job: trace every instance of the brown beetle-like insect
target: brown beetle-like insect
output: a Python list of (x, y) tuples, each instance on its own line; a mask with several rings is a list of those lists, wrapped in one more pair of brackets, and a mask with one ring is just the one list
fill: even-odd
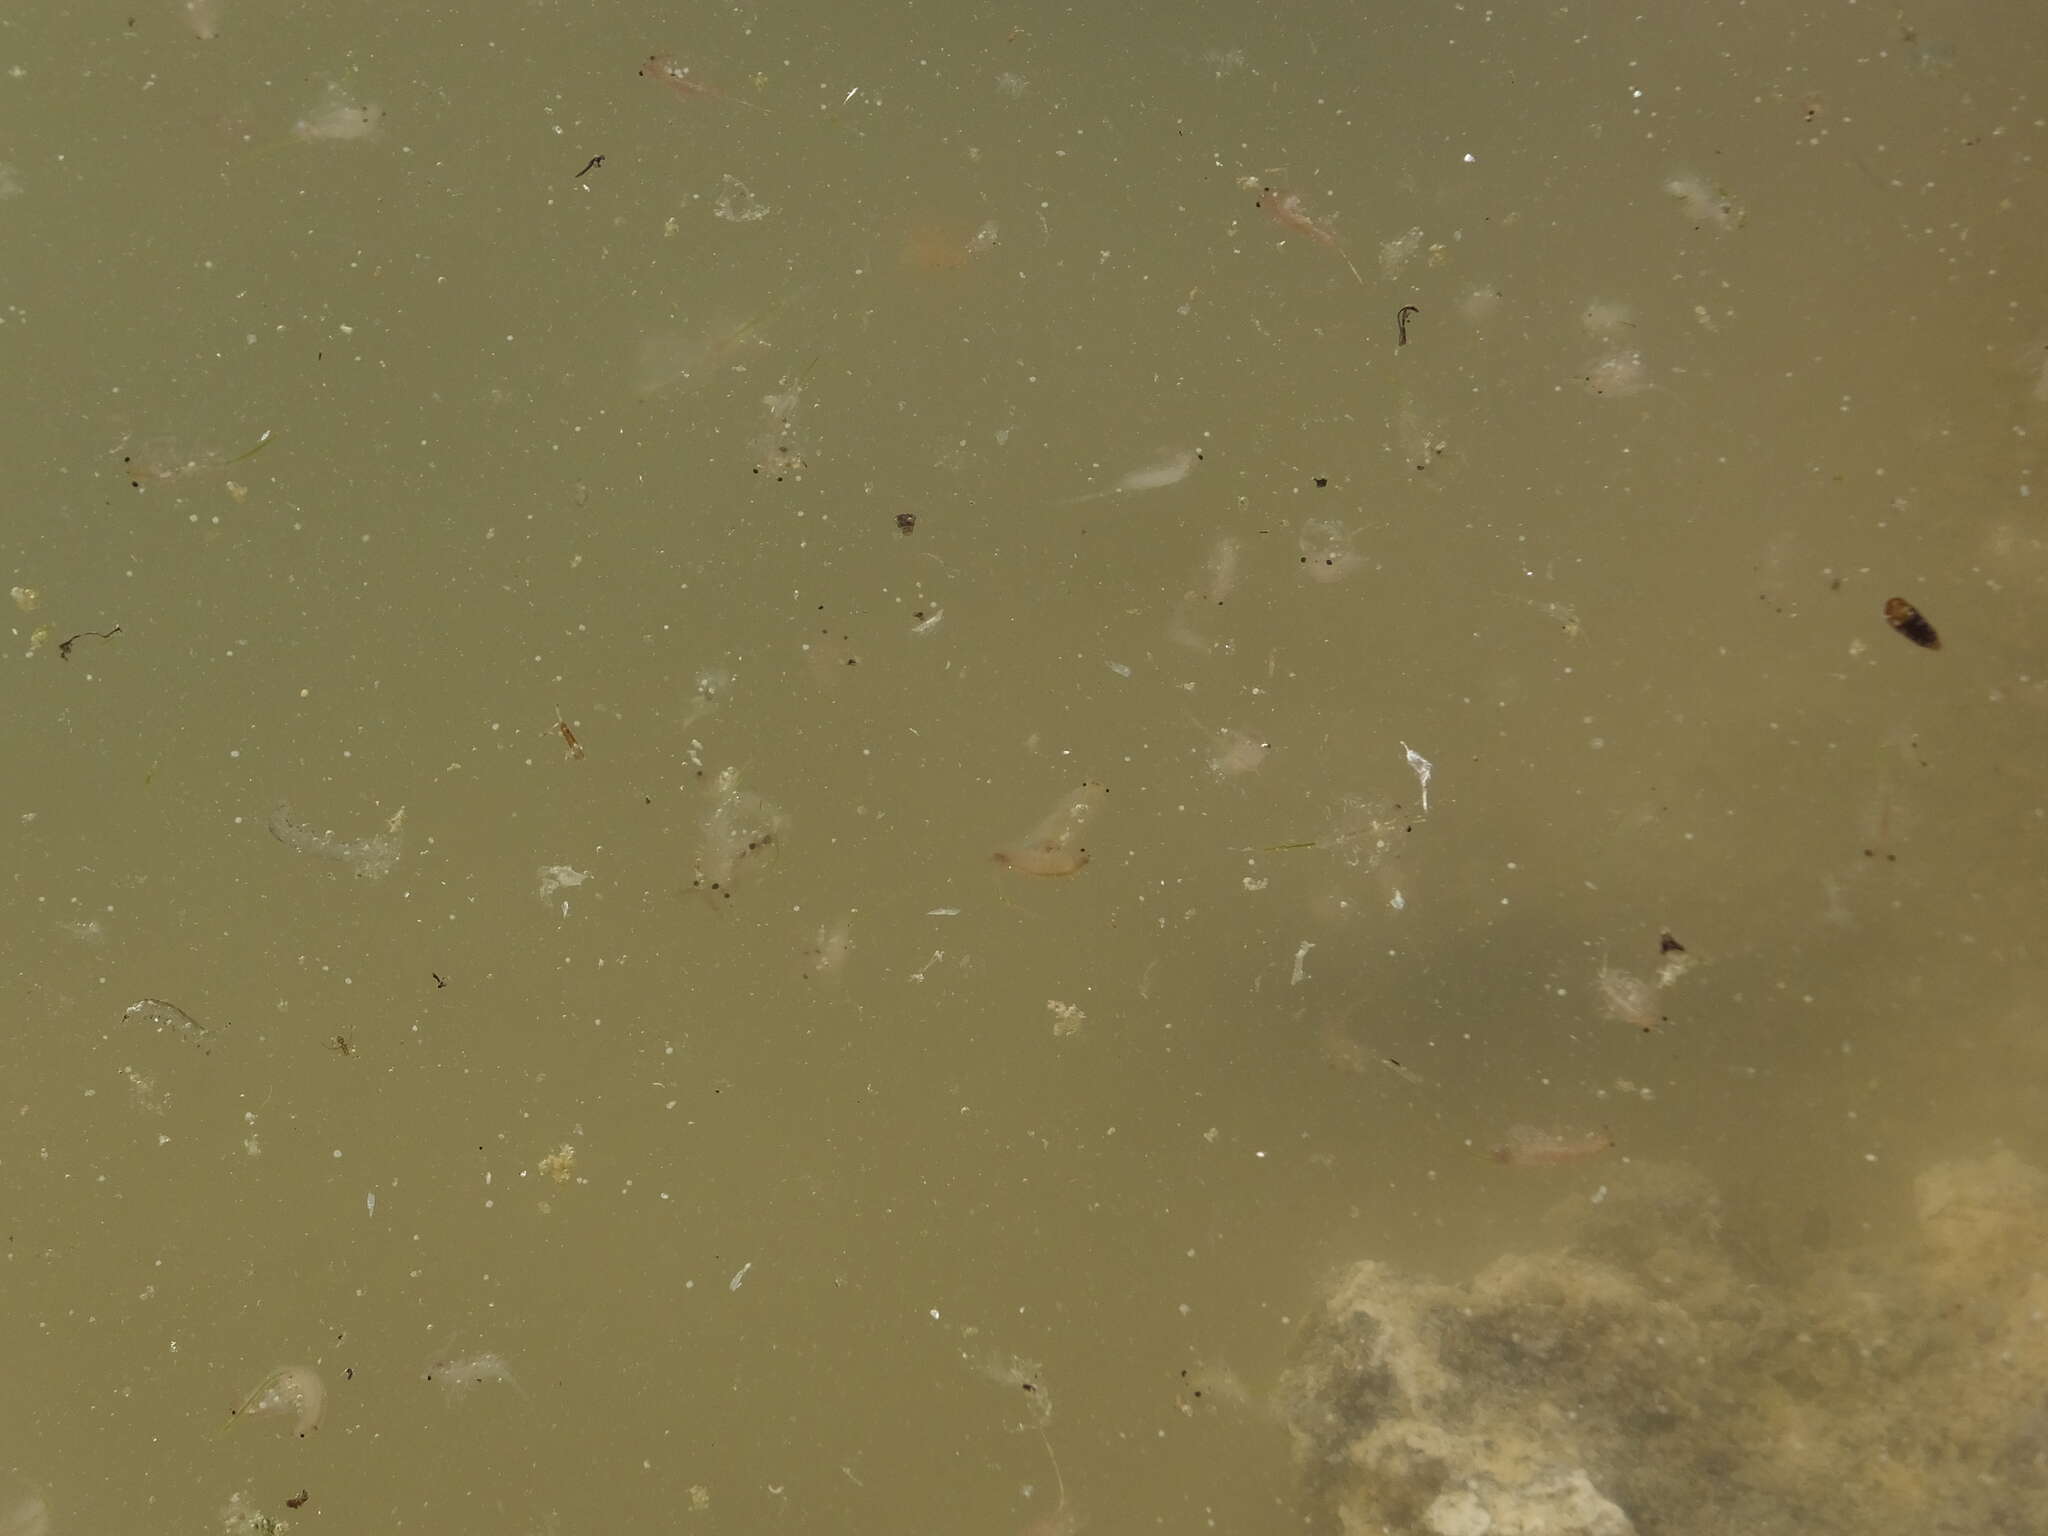
[(1901, 597), (1894, 597), (1886, 601), (1883, 614), (1890, 626), (1917, 645), (1928, 649), (1937, 650), (1941, 648), (1941, 641), (1936, 630), (1911, 603)]

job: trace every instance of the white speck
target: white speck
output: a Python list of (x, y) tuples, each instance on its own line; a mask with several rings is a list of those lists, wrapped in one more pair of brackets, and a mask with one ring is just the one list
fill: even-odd
[(957, 907), (942, 907), (928, 910), (926, 916), (945, 917), (960, 915), (961, 909)]
[(752, 1267), (752, 1261), (747, 1261), (734, 1274), (730, 1280), (728, 1286), (729, 1291), (736, 1292), (740, 1289), (745, 1277)]
[(376, 1196), (373, 1190), (366, 1195), (366, 1209), (369, 1217), (374, 1218), (376, 1206)]
[(1464, 163), (1471, 164), (1476, 162), (1476, 156), (1468, 151), (1462, 156)]

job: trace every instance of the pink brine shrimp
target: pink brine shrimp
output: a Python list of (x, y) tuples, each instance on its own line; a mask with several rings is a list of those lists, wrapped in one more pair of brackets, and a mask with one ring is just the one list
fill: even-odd
[(1584, 1161), (1607, 1152), (1615, 1145), (1615, 1137), (1603, 1131), (1578, 1134), (1565, 1134), (1526, 1125), (1514, 1125), (1507, 1130), (1505, 1141), (1489, 1150), (1493, 1160), (1506, 1166), (1519, 1167), (1554, 1166)]
[(994, 853), (993, 861), (1019, 873), (1043, 877), (1061, 877), (1076, 874), (1089, 862), (1089, 849), (1080, 841), (1087, 825), (1099, 811), (1106, 800), (1106, 788), (1098, 782), (1086, 782), (1064, 796), (1042, 820), (1018, 842)]
[(1308, 212), (1299, 193), (1260, 183), (1256, 178), (1246, 177), (1240, 184), (1258, 191), (1257, 205), (1282, 225), (1336, 251), (1359, 282), (1363, 283), (1362, 276), (1343, 249), (1338, 238), (1326, 223), (1317, 222)]
[(706, 98), (729, 101), (757, 110), (763, 110), (754, 103), (730, 96), (695, 76), (689, 66), (681, 65), (669, 55), (653, 55), (648, 58), (639, 73), (685, 101)]

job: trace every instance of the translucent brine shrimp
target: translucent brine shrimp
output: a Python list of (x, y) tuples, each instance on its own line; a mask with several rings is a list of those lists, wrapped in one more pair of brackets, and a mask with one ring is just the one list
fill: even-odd
[(1555, 1166), (1583, 1161), (1609, 1151), (1615, 1144), (1614, 1136), (1602, 1131), (1572, 1135), (1525, 1125), (1516, 1125), (1509, 1128), (1503, 1143), (1491, 1149), (1490, 1156), (1503, 1165), (1516, 1167)]
[(1087, 826), (1106, 801), (1106, 786), (1092, 780), (1067, 793), (1021, 840), (994, 853), (993, 861), (1024, 874), (1051, 877), (1074, 875), (1089, 862), (1090, 852), (1081, 840)]
[(740, 787), (736, 768), (728, 767), (719, 773), (711, 788), (711, 806), (704, 818), (695, 886), (730, 898), (733, 882), (742, 863), (770, 858), (789, 822), (779, 807), (755, 792)]
[(426, 1372), (425, 1379), (441, 1387), (452, 1401), (459, 1401), (480, 1385), (498, 1383), (512, 1386), (521, 1396), (525, 1395), (505, 1358), (494, 1352), (485, 1352), (436, 1362)]
[(698, 78), (690, 66), (680, 64), (669, 55), (654, 55), (647, 58), (639, 73), (683, 101), (710, 99), (730, 102), (757, 111), (767, 110), (756, 103), (732, 96)]
[(1069, 498), (1063, 504), (1074, 505), (1118, 495), (1161, 489), (1177, 484), (1186, 478), (1203, 456), (1197, 449), (1182, 449), (1164, 455), (1150, 465), (1131, 471), (1120, 477), (1115, 486)]
[(402, 855), (405, 808), (401, 808), (387, 820), (383, 830), (357, 839), (345, 839), (330, 831), (315, 829), (296, 820), (287, 804), (279, 803), (268, 818), (269, 830), (276, 839), (294, 851), (346, 864), (360, 879), (377, 880), (389, 874)]
[(1665, 1021), (1658, 1008), (1656, 989), (1651, 982), (1622, 970), (1603, 965), (1596, 975), (1595, 989), (1602, 1012), (1610, 1018), (1649, 1033)]
[(1331, 228), (1310, 216), (1299, 193), (1263, 183), (1256, 177), (1242, 177), (1238, 184), (1259, 194), (1256, 205), (1281, 225), (1335, 251), (1362, 286), (1363, 278)]
[(231, 1426), (238, 1418), (285, 1414), (294, 1414), (294, 1433), (302, 1439), (319, 1427), (324, 1415), (326, 1388), (318, 1372), (306, 1366), (288, 1366), (274, 1371), (263, 1379), (231, 1414), (224, 1428)]
[(378, 104), (360, 104), (330, 88), (326, 104), (298, 119), (292, 127), (292, 137), (303, 142), (356, 142), (377, 136), (385, 117), (384, 109)]

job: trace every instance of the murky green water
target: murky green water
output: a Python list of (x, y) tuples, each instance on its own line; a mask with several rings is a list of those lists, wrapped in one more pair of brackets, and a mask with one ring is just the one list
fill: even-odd
[[(1351, 1423), (1327, 1421), (1324, 1300), (1360, 1260), (1451, 1286), (1618, 1209), (1642, 1224), (1598, 1253), (1761, 1289), (1781, 1329), (1873, 1334), (1837, 1306), (1862, 1255), (1937, 1253), (1943, 1280), (1890, 1279), (1887, 1338), (1940, 1309), (1973, 1254), (1928, 1223), (1977, 1186), (1931, 1166), (2006, 1151), (2041, 1167), (2042, 613), (2048, 554), (2032, 478), (2048, 416), (2039, 22), (2021, 6), (1454, 10), (844, 7), (149, 5), (30, 17), (0, 30), (6, 575), (11, 1026), (0, 1060), (0, 1536), (95, 1530), (1260, 1530), (1336, 1528)], [(2037, 1362), (1993, 1326), (1921, 1340), (1919, 1359), (2027, 1401)], [(2031, 1183), (2005, 1172), (1997, 1276), (2048, 1242)], [(1451, 1532), (1500, 1487), (1439, 1473), (1443, 1497), (1378, 1519)], [(1695, 1415), (1797, 1415), (1756, 1399), (1769, 1359), (1689, 1397)], [(1663, 1178), (1713, 1192), (1713, 1228), (1655, 1244)], [(1887, 625), (1894, 596), (1925, 615), (1939, 650)], [(1821, 1372), (1798, 1401), (1881, 1392)], [(2018, 1505), (2039, 1495), (2023, 1457), (1997, 1474)], [(1786, 1479), (1846, 1478), (1831, 1445)]]

